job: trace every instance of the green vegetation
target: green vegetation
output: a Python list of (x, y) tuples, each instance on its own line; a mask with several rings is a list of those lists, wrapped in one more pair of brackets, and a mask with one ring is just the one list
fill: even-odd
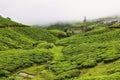
[(0, 28), (11, 27), (29, 27), (26, 25), (22, 25), (24, 24), (18, 23), (17, 22), (10, 20), (12, 19), (8, 17), (6, 18), (5, 18), (1, 16), (0, 17)]
[(12, 71), (13, 72), (14, 72), (19, 69), (31, 66), (35, 64), (40, 64), (47, 63), (48, 60), (49, 62), (52, 58), (52, 53), (45, 50), (10, 50), (8, 51), (1, 51), (0, 54), (0, 63), (1, 61), (0, 68), (0, 76), (2, 77), (6, 77), (10, 75)]
[(60, 30), (64, 30), (68, 28), (72, 27), (72, 24), (66, 23), (55, 23), (57, 24), (52, 24), (47, 26), (47, 29), (52, 30), (56, 30), (56, 29)]
[(36, 47), (39, 43), (40, 44), (41, 39), (43, 41), (51, 42), (55, 42), (58, 38), (52, 35), (49, 31), (41, 29), (42, 28), (37, 28), (29, 27), (21, 28), (18, 27), (14, 28), (4, 28), (0, 29), (0, 50), (15, 49), (28, 49)]
[[(0, 80), (118, 80), (120, 79), (119, 74), (120, 76), (120, 30), (119, 28), (113, 29), (107, 27), (116, 26), (116, 25), (119, 27), (118, 23), (112, 24), (102, 24), (98, 22), (88, 22), (86, 23), (73, 24), (77, 27), (82, 27), (87, 29), (91, 29), (80, 34), (68, 36), (68, 35), (65, 30), (69, 27), (69, 28), (74, 25), (65, 25), (60, 24), (52, 25), (52, 27), (48, 27), (53, 30), (50, 30), (44, 29), (37, 27), (22, 27), (18, 26), (13, 28), (1, 28), (0, 31)], [(58, 30), (56, 29), (57, 25), (59, 27)], [(2, 25), (7, 26), (5, 25), (1, 23)]]
[[(58, 45), (65, 46), (62, 51), (65, 56), (65, 58), (71, 62), (72, 64), (77, 65), (77, 69), (83, 70), (85, 68), (93, 68), (93, 67), (98, 65), (100, 62), (104, 62), (106, 64), (113, 62), (119, 59), (120, 59), (120, 55), (119, 51), (120, 49), (119, 40), (120, 36), (119, 35), (120, 29), (101, 29), (99, 30), (93, 31), (77, 35), (67, 38), (60, 40), (55, 43)], [(103, 73), (102, 75), (99, 73), (98, 75), (90, 77), (81, 78), (82, 76), (78, 79), (76, 80), (93, 80), (91, 79), (100, 80), (116, 80), (120, 79), (120, 77), (118, 76), (119, 72), (119, 63), (116, 64), (118, 64), (117, 67), (115, 66), (110, 70), (104, 72), (108, 72), (108, 71), (113, 75), (108, 76), (107, 74), (104, 75)], [(95, 72), (91, 73), (88, 76), (93, 74)], [(118, 73), (118, 74), (116, 73), (117, 71)], [(116, 71), (115, 73), (113, 72)], [(101, 76), (99, 76), (100, 74)], [(118, 77), (116, 77), (117, 75)], [(99, 71), (99, 68), (98, 69)]]
[(51, 34), (52, 34), (60, 39), (63, 38), (67, 37), (67, 33), (63, 31), (59, 30), (49, 30)]
[(21, 34), (27, 36), (25, 37), (33, 39), (37, 41), (43, 40), (41, 41), (54, 42), (58, 39), (58, 38), (54, 36), (48, 31), (44, 29), (42, 29), (38, 27), (27, 27), (23, 28), (14, 28), (14, 32), (15, 31)]
[(114, 28), (120, 28), (120, 24), (118, 23), (113, 24), (111, 27)]

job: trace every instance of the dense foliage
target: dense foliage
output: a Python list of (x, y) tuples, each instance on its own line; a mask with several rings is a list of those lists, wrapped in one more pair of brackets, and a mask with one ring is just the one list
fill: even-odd
[(22, 25), (24, 24), (18, 23), (17, 22), (10, 20), (12, 19), (8, 17), (6, 18), (5, 18), (1, 16), (0, 17), (0, 28), (11, 27), (29, 27), (26, 25)]
[[(120, 29), (100, 29), (98, 30), (97, 30), (81, 34), (69, 37), (70, 38), (66, 38), (58, 41), (55, 43), (58, 45), (66, 46), (62, 49), (62, 51), (65, 57), (65, 60), (70, 61), (70, 63), (72, 63), (75, 67), (75, 65), (78, 66), (74, 69), (78, 69), (82, 70), (84, 68), (90, 68), (96, 66), (101, 62), (107, 63), (107, 64), (115, 61), (120, 59), (120, 44), (119, 46), (120, 41), (119, 39), (120, 37), (119, 32), (120, 34)], [(77, 80), (89, 80), (93, 79), (98, 80), (105, 80), (109, 79), (111, 80), (115, 79), (113, 80), (118, 80), (119, 78), (120, 77), (116, 77), (111, 75), (112, 76), (106, 76), (94, 77), (94, 76), (86, 78), (81, 78)], [(109, 72), (114, 75), (118, 76), (119, 75), (115, 72), (119, 72), (119, 68), (117, 65), (117, 67), (110, 70), (108, 70), (108, 72)], [(106, 70), (106, 75), (107, 73), (107, 71)], [(65, 68), (68, 69), (68, 67)], [(101, 77), (103, 78), (100, 78)]]
[(63, 31), (59, 30), (49, 30), (51, 34), (52, 34), (60, 39), (63, 38), (67, 37), (67, 33)]
[(55, 30), (56, 29), (60, 30), (64, 30), (68, 28), (72, 27), (72, 25), (68, 23), (55, 23), (57, 24), (52, 24), (47, 26), (46, 28), (50, 30)]
[(39, 50), (35, 49), (37, 50), (16, 50), (2, 51), (0, 53), (0, 77), (6, 77), (10, 75), (12, 71), (13, 72), (14, 72), (19, 69), (31, 66), (35, 64), (39, 64), (48, 63), (46, 62), (52, 60), (52, 53), (47, 51), (48, 50)]
[(27, 27), (23, 28), (15, 27), (17, 28), (4, 28), (0, 29), (0, 50), (15, 49), (28, 49), (36, 47), (39, 43), (39, 40), (50, 42), (55, 42), (58, 38), (53, 35), (48, 31), (40, 28)]
[[(91, 29), (94, 28), (94, 30), (93, 30), (69, 37), (67, 37), (67, 35), (64, 31), (56, 30), (57, 28), (63, 30), (67, 30), (65, 29), (74, 25), (62, 24), (57, 24), (49, 26), (48, 29), (55, 29), (53, 30), (49, 30), (43, 29), (36, 27), (18, 27), (20, 26), (13, 28), (1, 28), (0, 31), (0, 80), (53, 80), (119, 80), (120, 70), (120, 30), (119, 28), (113, 29), (105, 27), (106, 26), (115, 26), (119, 27), (119, 25), (117, 24), (103, 24), (96, 22), (86, 22), (88, 23), (83, 23), (75, 24), (76, 26), (81, 27), (87, 27), (87, 29)], [(21, 69), (25, 69), (32, 66), (36, 68), (31, 68), (30, 72), (28, 68), (25, 72), (33, 74), (34, 78), (30, 78), (22, 76), (22, 78), (18, 73), (12, 74), (17, 71), (22, 72)], [(6, 26), (8, 25), (2, 24), (1, 22), (2, 25)], [(6, 24), (7, 24), (7, 20), (6, 19)], [(34, 77), (38, 76), (38, 78)]]

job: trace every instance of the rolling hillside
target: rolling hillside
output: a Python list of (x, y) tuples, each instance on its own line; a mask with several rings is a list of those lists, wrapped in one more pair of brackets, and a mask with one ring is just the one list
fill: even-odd
[(14, 22), (8, 22), (11, 20), (7, 20), (3, 18), (5, 21), (0, 22), (1, 26), (6, 26), (6, 25), (2, 23), (6, 23), (7, 27), (1, 28), (0, 29), (0, 80), (119, 80), (120, 78), (120, 30), (119, 28), (115, 29), (105, 28), (98, 28), (95, 30), (93, 30), (79, 34), (68, 37), (66, 37), (67, 35), (65, 32), (57, 30), (50, 30), (42, 29), (38, 27), (21, 27), (17, 25), (13, 28), (7, 26), (9, 25), (13, 25)]
[(5, 18), (1, 16), (0, 17), (0, 28), (9, 27), (29, 27), (26, 25), (24, 25), (20, 23), (13, 21), (9, 18)]
[[(31, 67), (19, 71), (7, 80), (12, 79), (13, 79), (17, 80), (18, 78), (14, 77), (19, 75), (20, 79), (25, 80), (29, 79), (32, 80), (118, 80), (120, 79), (119, 75), (120, 75), (120, 53), (120, 47), (119, 43), (120, 43), (119, 37), (120, 39), (119, 32), (120, 34), (120, 29), (113, 29), (103, 28), (101, 29), (92, 31), (81, 34), (76, 35), (56, 41), (55, 46), (53, 43), (52, 45), (48, 43), (46, 43), (52, 46), (48, 48), (45, 47), (46, 44), (42, 44), (42, 46), (41, 48), (39, 44), (39, 49), (43, 49), (43, 48), (49, 50), (52, 54), (51, 53), (52, 58), (50, 62), (42, 65), (35, 65)], [(34, 75), (34, 78), (20, 76), (20, 73), (23, 72), (29, 75), (30, 74)], [(37, 69), (39, 68), (40, 70)], [(47, 76), (44, 76), (45, 75)]]
[(0, 31), (0, 43), (1, 47), (0, 45), (0, 50), (15, 49), (24, 49), (35, 48), (33, 47), (38, 45), (36, 44), (39, 44), (41, 40), (42, 41), (53, 42), (57, 40), (58, 38), (54, 36), (48, 31), (40, 28), (28, 27), (23, 28), (17, 27), (13, 28), (1, 28)]
[[(77, 69), (79, 71), (80, 69), (80, 74), (73, 76), (76, 77), (80, 77), (75, 79), (76, 80), (111, 80), (119, 80), (120, 78), (119, 76), (120, 72), (120, 59), (120, 44), (119, 46), (120, 41), (120, 37), (119, 32), (120, 34), (120, 29), (101, 29), (99, 30), (93, 31), (74, 36), (60, 40), (55, 43), (58, 45), (65, 46), (62, 51), (65, 56), (65, 57), (70, 64), (71, 62), (71, 67), (72, 69), (68, 70), (68, 67), (65, 68), (66, 72), (63, 72), (67, 74), (65, 75), (59, 74), (57, 78), (57, 79), (61, 79), (60, 78), (64, 80), (64, 78), (67, 78), (68, 71)], [(57, 66), (61, 66), (61, 62), (56, 64)], [(104, 65), (109, 65), (112, 64), (111, 66), (106, 66)], [(56, 68), (53, 68), (53, 69), (57, 71)], [(72, 68), (72, 66), (77, 66), (75, 67)], [(69, 76), (70, 77), (74, 75)], [(73, 73), (74, 74), (77, 72)], [(101, 68), (102, 66), (102, 70)], [(95, 68), (96, 67), (98, 68)], [(102, 71), (99, 71), (100, 70)]]

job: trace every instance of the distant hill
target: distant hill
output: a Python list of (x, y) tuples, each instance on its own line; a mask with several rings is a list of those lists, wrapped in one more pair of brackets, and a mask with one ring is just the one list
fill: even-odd
[(0, 28), (9, 27), (27, 27), (29, 26), (16, 22), (11, 20), (9, 17), (5, 18), (1, 16), (0, 17)]

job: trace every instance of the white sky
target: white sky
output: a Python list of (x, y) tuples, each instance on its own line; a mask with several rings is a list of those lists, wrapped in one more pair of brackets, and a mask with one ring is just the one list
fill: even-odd
[(7, 17), (9, 17), (13, 19), (14, 20), (18, 21), (22, 23), (31, 25), (34, 24), (44, 24), (53, 22), (62, 21), (76, 21), (83, 20), (84, 15), (85, 16), (89, 19), (97, 18), (106, 16), (120, 14), (120, 0), (0, 0), (0, 15)]

